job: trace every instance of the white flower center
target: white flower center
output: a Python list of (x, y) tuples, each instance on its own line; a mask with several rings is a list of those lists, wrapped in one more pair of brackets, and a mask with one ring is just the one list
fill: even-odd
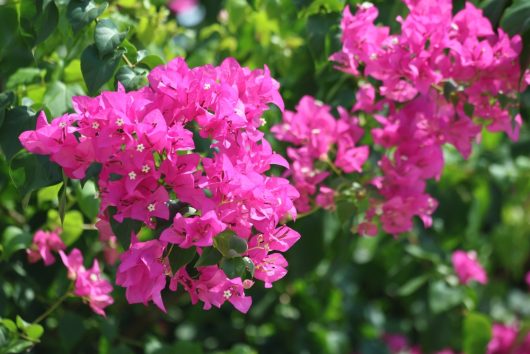
[(147, 207), (148, 211), (151, 212), (155, 211), (155, 205), (154, 203), (150, 203)]
[(116, 125), (118, 126), (122, 126), (124, 123), (123, 119), (122, 118), (118, 118), (116, 121)]
[(224, 293), (224, 298), (228, 300), (232, 295), (232, 292), (229, 290), (225, 290)]
[(128, 175), (131, 180), (135, 180), (137, 175), (136, 174), (134, 171), (130, 171)]
[(137, 150), (139, 152), (143, 152), (145, 148), (143, 144), (138, 144), (137, 147), (136, 151)]
[(209, 90), (211, 86), (209, 83), (205, 83), (203, 87), (205, 90)]
[(99, 123), (95, 122), (92, 123), (92, 128), (94, 129), (98, 129), (99, 127)]
[(142, 168), (142, 172), (144, 173), (148, 173), (150, 171), (150, 167), (147, 165), (143, 165)]

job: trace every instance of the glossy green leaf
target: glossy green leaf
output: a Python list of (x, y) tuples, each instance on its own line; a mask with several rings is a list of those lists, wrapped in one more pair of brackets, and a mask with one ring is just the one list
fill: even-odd
[(214, 248), (212, 247), (207, 247), (209, 248), (204, 248), (202, 253), (197, 261), (195, 262), (194, 267), (207, 266), (212, 265), (220, 263), (219, 262), (222, 258), (222, 254)]
[(14, 74), (10, 76), (6, 84), (6, 88), (10, 89), (14, 89), (20, 85), (27, 85), (39, 81), (43, 77), (44, 71), (38, 68), (27, 67), (29, 68), (21, 68), (17, 70)]
[(34, 112), (27, 107), (19, 106), (6, 111), (5, 114), (4, 121), (0, 130), (0, 146), (9, 161), (15, 154), (21, 150), (22, 146), (19, 140), (19, 135), (26, 130), (34, 130), (36, 125), (36, 117)]
[(67, 9), (67, 16), (70, 23), (74, 31), (74, 32), (78, 32), (93, 21), (104, 12), (108, 5), (108, 3), (104, 2), (100, 5), (96, 5), (95, 1), (89, 0), (70, 0)]
[(194, 247), (184, 249), (177, 246), (174, 246), (170, 253), (168, 257), (171, 268), (173, 272), (177, 272), (180, 268), (186, 265), (192, 261), (195, 257), (196, 251)]
[(526, 0), (514, 0), (511, 6), (505, 11), (503, 16), (501, 20), (501, 27), (508, 33), (513, 36), (514, 35), (521, 32), (526, 20), (530, 18), (530, 2)]
[(95, 29), (94, 36), (95, 44), (101, 57), (105, 56), (112, 53), (123, 41), (128, 33), (124, 32), (120, 32), (116, 25), (112, 21), (108, 19), (103, 19), (98, 22)]
[(32, 241), (33, 237), (32, 235), (15, 226), (8, 226), (4, 231), (2, 235), (2, 243), (3, 249), (2, 258), (7, 261), (15, 252), (28, 248)]
[(41, 325), (37, 324), (31, 324), (23, 331), (26, 333), (27, 337), (34, 341), (36, 341), (40, 339), (44, 332), (44, 328)]
[(52, 209), (48, 211), (48, 224), (50, 229), (62, 228), (61, 237), (66, 246), (70, 246), (76, 242), (83, 232), (84, 223), (82, 214), (76, 210), (71, 210), (65, 213), (64, 220), (61, 226), (60, 214), (57, 210)]
[(116, 207), (110, 207), (106, 210), (108, 210), (111, 227), (115, 235), (122, 246), (125, 250), (129, 247), (131, 240), (131, 233), (137, 234), (141, 228), (143, 224), (141, 221), (125, 218), (121, 223), (114, 219), (113, 215), (114, 216), (116, 212)]
[(12, 182), (18, 190), (20, 194), (25, 195), (35, 190), (56, 184), (62, 181), (62, 170), (57, 164), (50, 162), (47, 156), (29, 154), (25, 151), (22, 151), (13, 157), (10, 166), (10, 174)]
[(121, 57), (124, 52), (123, 50), (117, 50), (103, 58), (100, 58), (96, 45), (89, 45), (83, 52), (81, 56), (81, 68), (84, 80), (91, 95), (96, 94), (101, 87), (110, 80), (111, 80), (121, 60)]
[(463, 330), (463, 352), (467, 354), (481, 354), (485, 353), (488, 344), (491, 338), (492, 328), (491, 322), (485, 315), (477, 313), (468, 313), (464, 319)]
[(148, 81), (147, 80), (147, 71), (142, 69), (136, 68), (131, 68), (127, 66), (123, 66), (116, 72), (116, 79), (124, 86), (127, 91), (136, 90), (142, 87), (147, 85)]
[(220, 265), (221, 269), (224, 271), (228, 278), (232, 279), (238, 277), (244, 277), (246, 270), (246, 266), (245, 262), (242, 257), (236, 257), (234, 258), (224, 258)]

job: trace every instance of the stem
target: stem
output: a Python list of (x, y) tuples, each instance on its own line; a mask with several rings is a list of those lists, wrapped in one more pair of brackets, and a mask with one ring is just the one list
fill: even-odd
[(68, 291), (59, 298), (54, 304), (32, 322), (36, 324), (43, 320), (53, 312), (65, 299), (71, 295), (71, 293), (69, 289)]
[(300, 214), (297, 215), (296, 219), (297, 221), (301, 219), (310, 215), (311, 215), (319, 210), (320, 210), (321, 207), (319, 206), (317, 206), (313, 208), (313, 209), (308, 212)]
[(329, 158), (326, 158), (325, 162), (328, 164), (336, 175), (340, 176), (342, 173), (333, 163)]
[(122, 53), (122, 57), (123, 59), (130, 68), (134, 68), (134, 66), (129, 60), (124, 53), (123, 55)]

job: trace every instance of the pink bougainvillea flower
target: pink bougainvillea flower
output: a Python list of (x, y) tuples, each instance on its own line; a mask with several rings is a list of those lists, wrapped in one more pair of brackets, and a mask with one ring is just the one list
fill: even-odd
[(161, 291), (165, 288), (168, 265), (162, 256), (165, 248), (165, 243), (158, 240), (152, 240), (145, 242), (140, 242), (134, 236), (130, 248), (120, 256), (121, 261), (116, 276), (116, 284), (120, 285), (126, 288), (126, 298), (129, 303), (142, 303), (146, 306), (149, 301), (153, 301), (162, 311), (166, 312), (161, 295)]
[(112, 291), (112, 286), (108, 280), (102, 278), (102, 274), (97, 260), (95, 260), (91, 268), (87, 270), (83, 265), (83, 257), (81, 253), (78, 249), (73, 249), (70, 255), (66, 255), (61, 249), (60, 254), (61, 258), (68, 271), (68, 277), (74, 281), (74, 289), (73, 294), (82, 298), (87, 301), (91, 309), (96, 313), (102, 316), (105, 316), (104, 308), (112, 304), (114, 299), (109, 295)]
[[(131, 245), (120, 257), (116, 283), (126, 288), (126, 298), (131, 303), (155, 303), (160, 309), (165, 310), (161, 295), (169, 279), (169, 290), (176, 289), (179, 283), (189, 293), (192, 302), (203, 301), (206, 308), (228, 302), (245, 313), (252, 300), (243, 293), (253, 280), (244, 283), (241, 277), (230, 278), (218, 267), (197, 270), (202, 275), (191, 280), (184, 269), (170, 269), (168, 259), (172, 249), (186, 248), (200, 255), (207, 247), (213, 247), (215, 238), (224, 231), (234, 233), (246, 243), (261, 235), (266, 235), (271, 247), (250, 262), (263, 263), (264, 273), (260, 276), (267, 286), (284, 275), (286, 265), (278, 254), (298, 240), (300, 235), (280, 224), (297, 216), (296, 201), (301, 193), (285, 178), (269, 172), (273, 164), (287, 170), (289, 163), (273, 150), (259, 129), (264, 123), (262, 116), (271, 103), (284, 110), (278, 82), (272, 78), (267, 67), (255, 70), (242, 67), (232, 58), (226, 59), (218, 66), (189, 67), (183, 59), (178, 58), (152, 70), (148, 77), (149, 87), (127, 92), (119, 84), (117, 92), (104, 92), (96, 97), (77, 97), (73, 99), (74, 112), (55, 119), (48, 123), (43, 114), (39, 116), (36, 129), (22, 134), (19, 139), (30, 152), (47, 155), (64, 169), (66, 174), (73, 179), (84, 178), (89, 167), (96, 163), (101, 167), (97, 185), (101, 201), (97, 224), (106, 261), (112, 264), (118, 255), (115, 237), (132, 237)], [(317, 156), (328, 150), (335, 131), (335, 123), (329, 113), (330, 108), (308, 100), (303, 112), (319, 111), (321, 123), (329, 123), (329, 132), (310, 132), (312, 153)], [(144, 242), (138, 241), (134, 235), (113, 235), (110, 222), (129, 223), (155, 230), (160, 237)], [(299, 125), (300, 136), (309, 132)]]
[(514, 351), (517, 338), (518, 334), (518, 329), (514, 326), (508, 326), (500, 324), (494, 324), (492, 330), (492, 337), (487, 347), (487, 354), (506, 354), (511, 353)]
[[(409, 13), (405, 18), (397, 17), (402, 30), (390, 35), (390, 27), (375, 25), (378, 9), (371, 3), (358, 4), (354, 12), (346, 6), (341, 23), (342, 33), (342, 49), (329, 58), (338, 64), (338, 69), (360, 78), (362, 83), (356, 95), (354, 111), (372, 115), (379, 125), (371, 130), (375, 143), (391, 151), (378, 161), (382, 171), (379, 192), (382, 198), (374, 198), (365, 221), (369, 223), (383, 211), (381, 218), (383, 231), (393, 234), (405, 232), (413, 228), (412, 218), (419, 216), (427, 227), (431, 224), (431, 215), (436, 208), (436, 202), (425, 193), (427, 180), (440, 177), (444, 165), (442, 147), (446, 143), (453, 144), (464, 157), (470, 156), (473, 141), (478, 139), (483, 125), (491, 132), (504, 132), (513, 140), (518, 139), (522, 121), (520, 115), (512, 116), (511, 111), (518, 104), (514, 98), (519, 90), (526, 87), (526, 75), (520, 84), (521, 72), (516, 59), (522, 48), (520, 35), (510, 37), (500, 29), (496, 33), (481, 10), (468, 1), (463, 9), (453, 15), (452, 1), (405, 0)], [(504, 107), (495, 99), (500, 93), (511, 99)], [(337, 167), (356, 166), (351, 160), (343, 164), (337, 160)], [(347, 152), (346, 157), (354, 156)]]
[(28, 260), (30, 263), (34, 263), (41, 259), (42, 259), (45, 265), (48, 266), (55, 263), (55, 258), (52, 252), (55, 252), (66, 249), (66, 246), (58, 234), (62, 231), (58, 229), (52, 232), (45, 231), (39, 230), (35, 233), (33, 238), (33, 242), (29, 249), (27, 249)]
[(471, 281), (476, 281), (482, 284), (486, 284), (488, 282), (488, 278), (486, 273), (484, 269), (478, 261), (476, 253), (474, 251), (464, 252), (466, 251), (456, 250), (452, 255), (452, 260), (453, 266), (461, 284), (467, 284)]

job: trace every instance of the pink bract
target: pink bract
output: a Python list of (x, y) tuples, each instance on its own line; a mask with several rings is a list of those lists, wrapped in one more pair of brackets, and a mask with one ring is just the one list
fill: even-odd
[(478, 261), (476, 253), (474, 251), (466, 252), (460, 250), (456, 250), (452, 255), (452, 263), (456, 273), (459, 279), (461, 284), (467, 284), (471, 281), (477, 281), (478, 283), (485, 284), (489, 281), (486, 273), (484, 269)]
[(42, 231), (44, 230), (38, 230), (34, 235), (32, 244), (29, 249), (27, 249), (28, 260), (30, 263), (34, 263), (41, 259), (42, 259), (45, 265), (48, 266), (55, 263), (55, 258), (52, 252), (57, 252), (66, 248), (65, 244), (60, 237), (59, 234), (62, 230), (56, 230), (52, 232)]
[[(34, 153), (49, 155), (51, 160), (59, 164), (70, 178), (83, 179), (92, 163), (101, 164), (98, 185), (101, 202), (98, 226), (107, 262), (111, 263), (117, 258), (116, 237), (122, 237), (122, 244), (127, 245), (131, 236), (131, 247), (122, 254), (116, 282), (127, 289), (126, 294), (129, 302), (146, 304), (152, 300), (160, 309), (165, 310), (161, 294), (170, 279), (170, 291), (181, 281), (195, 303), (198, 298), (207, 305), (219, 306), (227, 301), (245, 313), (251, 301), (241, 284), (253, 284), (250, 279), (228, 278), (218, 265), (210, 265), (208, 272), (196, 269), (201, 275), (194, 288), (188, 280), (183, 269), (172, 269), (168, 262), (171, 252), (186, 249), (202, 254), (204, 248), (213, 247), (215, 238), (222, 233), (234, 234), (249, 244), (260, 238), (259, 254), (245, 252), (239, 255), (262, 267), (255, 275), (267, 285), (285, 275), (287, 263), (279, 253), (287, 250), (298, 238), (294, 236), (279, 249), (267, 248), (266, 244), (276, 242), (280, 230), (285, 235), (296, 234), (286, 226), (279, 225), (298, 215), (294, 204), (300, 193), (286, 179), (270, 173), (271, 165), (288, 168), (288, 162), (272, 150), (259, 128), (265, 123), (261, 117), (271, 103), (284, 110), (278, 82), (271, 77), (268, 68), (253, 70), (240, 66), (234, 59), (227, 59), (218, 66), (188, 67), (183, 59), (179, 58), (154, 69), (149, 74), (149, 87), (127, 93), (120, 85), (116, 92), (104, 92), (96, 97), (73, 97), (74, 112), (55, 119), (49, 123), (42, 112), (39, 116), (36, 130), (22, 133), (19, 139), (27, 150)], [(161, 238), (140, 242), (135, 235), (114, 235), (111, 224), (139, 220), (143, 226), (157, 231)], [(316, 140), (313, 144), (316, 155), (327, 149), (329, 137)], [(350, 156), (351, 142), (344, 142), (346, 159), (356, 158)], [(232, 296), (223, 296), (224, 291), (230, 291)], [(193, 292), (204, 287), (208, 289), (198, 293)]]

